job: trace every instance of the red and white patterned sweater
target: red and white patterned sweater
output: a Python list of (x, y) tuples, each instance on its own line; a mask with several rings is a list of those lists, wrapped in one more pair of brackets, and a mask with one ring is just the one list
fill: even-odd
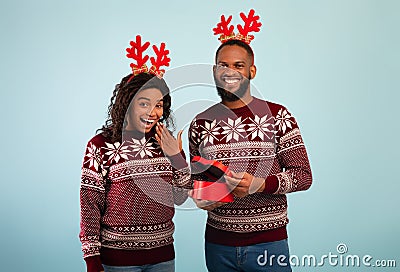
[(125, 141), (112, 143), (99, 133), (88, 142), (84, 159), (82, 170), (80, 193), (81, 209), (81, 224), (80, 237), (83, 252), (89, 271), (96, 271), (101, 268), (101, 263), (120, 266), (129, 265), (140, 265), (170, 260), (174, 258), (173, 239), (174, 225), (172, 219), (174, 215), (174, 202), (180, 204), (187, 198), (187, 193), (182, 188), (191, 186), (189, 168), (182, 154), (178, 154), (169, 158), (165, 157), (152, 132), (141, 138), (127, 133), (122, 136)]
[(287, 238), (286, 226), (288, 222), (286, 194), (294, 191), (307, 190), (313, 181), (307, 153), (296, 121), (284, 106), (254, 98), (247, 106), (236, 109), (229, 109), (221, 103), (215, 105), (195, 117), (190, 126), (189, 135), (190, 152), (191, 156), (201, 156), (207, 159), (220, 161), (236, 172), (247, 172), (257, 177), (265, 177), (266, 183), (264, 192), (251, 194), (243, 198), (235, 198), (234, 202), (219, 207), (208, 213), (205, 239), (209, 242), (231, 246), (242, 246), (265, 242), (275, 241)]

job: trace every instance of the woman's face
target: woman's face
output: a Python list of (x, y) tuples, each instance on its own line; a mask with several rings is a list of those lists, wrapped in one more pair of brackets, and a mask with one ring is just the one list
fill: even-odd
[(157, 123), (163, 115), (163, 96), (160, 90), (155, 88), (148, 88), (150, 89), (145, 89), (138, 92), (133, 99), (130, 106), (127, 118), (127, 125), (125, 129), (129, 131), (137, 131), (143, 133), (148, 133)]

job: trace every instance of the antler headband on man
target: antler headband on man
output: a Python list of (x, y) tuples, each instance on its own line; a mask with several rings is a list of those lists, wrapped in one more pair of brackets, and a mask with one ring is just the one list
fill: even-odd
[(146, 51), (150, 44), (148, 41), (142, 44), (142, 40), (140, 35), (136, 35), (136, 41), (130, 41), (130, 46), (132, 47), (126, 49), (127, 53), (126, 57), (134, 59), (137, 63), (131, 63), (130, 66), (132, 70), (132, 75), (128, 82), (135, 76), (141, 73), (149, 73), (155, 75), (161, 79), (164, 73), (165, 73), (165, 69), (160, 69), (161, 66), (169, 66), (170, 60), (168, 56), (170, 50), (165, 50), (165, 43), (161, 43), (160, 47), (158, 48), (154, 44), (152, 47), (155, 54), (157, 58), (151, 57), (150, 61), (152, 65), (149, 70), (146, 64), (150, 56), (142, 54)]
[(227, 42), (226, 41), (234, 39), (243, 41), (249, 44), (254, 39), (254, 35), (249, 35), (250, 32), (259, 32), (262, 24), (258, 21), (260, 17), (257, 15), (255, 15), (255, 12), (252, 8), (247, 16), (243, 12), (239, 14), (245, 24), (243, 26), (239, 24), (237, 25), (237, 29), (239, 33), (235, 35), (234, 30), (234, 26), (229, 24), (232, 19), (232, 15), (230, 15), (227, 20), (224, 15), (221, 15), (221, 22), (217, 23), (217, 27), (213, 28), (214, 34), (215, 35), (221, 34), (219, 40), (223, 43)]

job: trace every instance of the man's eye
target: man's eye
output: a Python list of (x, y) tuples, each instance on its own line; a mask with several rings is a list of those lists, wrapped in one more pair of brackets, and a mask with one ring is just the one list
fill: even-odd
[(234, 66), (239, 69), (245, 68), (244, 67), (244, 65), (240, 65), (242, 64)]

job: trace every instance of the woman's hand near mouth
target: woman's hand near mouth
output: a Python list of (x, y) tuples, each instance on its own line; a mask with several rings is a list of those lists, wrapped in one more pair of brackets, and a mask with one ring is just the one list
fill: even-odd
[(180, 130), (177, 135), (176, 139), (167, 128), (162, 124), (157, 122), (156, 127), (156, 132), (155, 137), (164, 153), (167, 156), (172, 156), (177, 154), (181, 152), (182, 148), (182, 140), (181, 138), (183, 130)]

